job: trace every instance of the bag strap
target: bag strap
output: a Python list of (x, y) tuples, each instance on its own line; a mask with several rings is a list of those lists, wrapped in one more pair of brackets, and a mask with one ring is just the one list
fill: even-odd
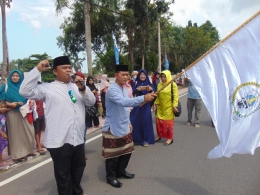
[(171, 82), (171, 95), (172, 105), (173, 103), (173, 84)]

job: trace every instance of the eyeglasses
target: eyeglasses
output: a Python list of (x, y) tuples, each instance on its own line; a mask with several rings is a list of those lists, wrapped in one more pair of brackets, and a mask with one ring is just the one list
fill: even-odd
[(72, 102), (75, 103), (77, 101), (75, 96), (73, 96), (73, 94), (72, 90), (69, 90), (68, 93), (70, 97)]

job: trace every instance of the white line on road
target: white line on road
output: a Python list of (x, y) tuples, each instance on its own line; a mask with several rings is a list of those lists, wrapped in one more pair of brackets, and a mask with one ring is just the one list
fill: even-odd
[[(1, 182), (0, 183), (0, 187), (13, 181), (32, 171), (52, 161), (52, 159), (50, 158), (46, 160), (26, 170), (21, 172), (21, 173), (15, 175)], [(86, 144), (102, 136), (102, 134), (100, 134), (86, 141)]]
[[(21, 173), (15, 175), (1, 182), (0, 183), (0, 187), (9, 183), (15, 180), (32, 171), (52, 161), (52, 159), (50, 158), (46, 160), (26, 170), (21, 172)], [(86, 141), (86, 144), (96, 139), (97, 139), (103, 135), (101, 134), (98, 135)], [(178, 97), (182, 97), (188, 93), (183, 93), (185, 94), (182, 94)]]

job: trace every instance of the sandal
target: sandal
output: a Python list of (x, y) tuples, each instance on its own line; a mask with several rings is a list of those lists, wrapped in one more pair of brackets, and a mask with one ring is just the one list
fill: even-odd
[(47, 152), (45, 150), (41, 149), (42, 150), (37, 150), (37, 152), (41, 155), (43, 155)]
[(30, 153), (32, 154), (28, 154), (27, 157), (33, 156), (32, 157), (37, 156), (37, 154), (35, 153)]
[(4, 169), (9, 167), (9, 166), (4, 160), (0, 165), (0, 169)]
[(42, 148), (46, 148), (46, 146), (45, 145), (41, 145)]
[(159, 138), (155, 139), (155, 142), (159, 142), (157, 141), (161, 140), (160, 136)]
[(27, 159), (24, 157), (19, 159), (15, 159), (12, 161), (17, 162), (25, 162)]

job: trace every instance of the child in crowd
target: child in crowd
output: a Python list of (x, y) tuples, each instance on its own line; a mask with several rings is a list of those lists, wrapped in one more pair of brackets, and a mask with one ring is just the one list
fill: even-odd
[(6, 117), (6, 115), (5, 117), (7, 111), (12, 109), (12, 107), (11, 109), (12, 105), (10, 105), (11, 107), (9, 108), (7, 108), (7, 103), (4, 101), (0, 101), (0, 169), (5, 168), (8, 166), (6, 162), (3, 162), (2, 157), (3, 151), (8, 145), (6, 130), (6, 124), (5, 126)]

